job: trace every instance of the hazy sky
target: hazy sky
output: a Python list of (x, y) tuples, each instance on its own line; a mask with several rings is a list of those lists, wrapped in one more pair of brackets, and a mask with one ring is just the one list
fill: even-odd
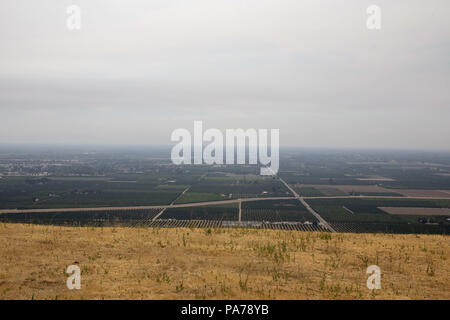
[[(418, 148), (450, 149), (450, 0), (328, 0), (156, 0), (38, 0), (1, 0), (0, 5), (0, 143), (169, 144), (172, 130), (183, 127), (192, 130), (194, 120), (203, 120), (205, 128), (280, 128), (280, 145), (315, 147)], [(367, 30), (367, 7), (371, 4), (378, 4), (382, 9), (381, 31)], [(71, 31), (66, 28), (67, 8), (71, 3), (81, 7), (81, 31)]]

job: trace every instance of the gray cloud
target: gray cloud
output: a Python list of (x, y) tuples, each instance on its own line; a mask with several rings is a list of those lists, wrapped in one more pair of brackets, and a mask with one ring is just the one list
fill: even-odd
[[(168, 143), (171, 131), (179, 127), (191, 127), (194, 120), (204, 120), (205, 126), (222, 128), (243, 127), (281, 128), (281, 144), (303, 146), (448, 148), (450, 109), (450, 21), (447, 16), (450, 3), (444, 0), (422, 1), (418, 0), (376, 1), (382, 10), (382, 31), (368, 31), (365, 26), (366, 16), (365, 10), (372, 1), (318, 1), (270, 0), (112, 1), (90, 0), (68, 1), (46, 0), (35, 2), (6, 0), (0, 4), (0, 114), (3, 121), (0, 131), (0, 143)], [(82, 30), (70, 33), (65, 26), (66, 6), (75, 3), (82, 8)]]

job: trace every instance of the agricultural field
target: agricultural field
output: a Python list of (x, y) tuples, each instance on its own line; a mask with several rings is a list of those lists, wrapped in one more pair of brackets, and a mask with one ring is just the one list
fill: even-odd
[(176, 201), (177, 204), (190, 203), (202, 202), (213, 201), (217, 201), (231, 199), (233, 198), (228, 196), (230, 195), (211, 193), (203, 192), (205, 193), (188, 191), (183, 195)]
[(298, 200), (271, 200), (267, 201), (260, 201), (244, 202), (242, 205), (242, 221), (257, 221), (280, 222), (317, 222), (316, 218), (310, 213), (306, 209)]
[(450, 190), (450, 180), (448, 174), (450, 170), (450, 152), (444, 152), (385, 151), (317, 150), (308, 150), (284, 149), (283, 157), (280, 161), (280, 170), (279, 175), (291, 185), (299, 184), (320, 185), (375, 185), (392, 190), (397, 189), (442, 190)]
[(276, 197), (291, 196), (288, 190), (284, 187), (280, 181), (271, 177), (265, 177), (257, 175), (248, 175), (228, 174), (215, 172), (199, 179), (199, 181), (192, 185), (190, 189), (176, 203), (183, 203), (207, 201), (245, 198), (268, 197)]
[[(393, 214), (383, 208), (446, 208), (450, 199), (450, 178), (446, 175), (450, 170), (450, 155), (443, 153), (429, 154), (405, 152), (346, 151), (285, 149), (281, 154), (279, 176), (259, 176), (259, 167), (254, 165), (174, 165), (167, 157), (168, 150), (157, 149), (145, 151), (139, 150), (56, 151), (0, 152), (0, 221), (15, 223), (94, 226), (133, 226), (141, 224), (150, 227), (235, 227), (321, 231), (367, 232), (402, 233), (426, 233), (449, 234), (449, 222), (447, 213), (433, 214), (415, 209), (408, 212), (413, 214)], [(313, 209), (306, 208), (295, 196), (294, 191)]]
[(292, 199), (287, 200), (278, 200), (256, 201), (242, 202), (241, 222), (241, 226), (262, 228), (266, 228), (287, 230), (320, 231), (326, 231), (327, 229), (320, 225), (319, 225), (317, 220), (298, 200)]
[(233, 205), (211, 206), (194, 207), (180, 208), (170, 208), (166, 210), (159, 218), (163, 220), (165, 219), (186, 220), (207, 220), (224, 221), (222, 220), (231, 221), (238, 221), (238, 204)]
[[(170, 176), (163, 177), (159, 176), (142, 176), (138, 178), (125, 175), (106, 178), (90, 177), (41, 178), (31, 177), (5, 177), (0, 180), (0, 208), (25, 208), (29, 209), (38, 208), (94, 207), (113, 206), (159, 205), (168, 204), (178, 196), (180, 190), (184, 190), (185, 184), (179, 185), (167, 181), (173, 181)], [(133, 178), (137, 180), (125, 180)]]
[[(299, 185), (295, 185), (296, 189), (305, 197), (316, 196), (361, 196), (359, 195), (368, 196), (388, 196), (401, 197), (404, 195), (398, 191), (400, 190), (393, 190), (381, 187), (377, 185)], [(305, 189), (310, 191), (305, 193)]]
[(0, 222), (19, 223), (47, 225), (83, 226), (95, 226), (99, 227), (108, 226), (129, 226), (127, 227), (144, 226), (149, 225), (154, 217), (162, 210), (159, 209), (132, 209), (128, 210), (113, 210), (73, 212), (66, 212), (62, 210), (58, 212), (19, 213), (21, 214), (11, 213), (0, 213)]
[[(433, 215), (427, 210), (420, 212), (420, 208), (433, 208), (437, 209), (450, 208), (450, 200), (406, 199), (358, 199), (351, 198), (347, 199), (309, 199), (308, 202), (314, 209), (338, 231), (347, 232), (373, 232), (396, 233), (433, 233), (450, 234), (450, 215), (438, 214)], [(397, 208), (410, 208), (414, 211), (412, 215), (396, 214), (391, 214), (382, 209), (384, 207)]]
[(304, 197), (311, 197), (324, 196), (326, 195), (322, 190), (321, 192), (318, 188), (310, 187), (305, 187), (302, 185), (293, 185), (294, 188), (298, 194)]
[(434, 208), (402, 207), (379, 207), (379, 209), (393, 215), (413, 215), (419, 216), (417, 215), (428, 216), (450, 216), (450, 209), (448, 208)]

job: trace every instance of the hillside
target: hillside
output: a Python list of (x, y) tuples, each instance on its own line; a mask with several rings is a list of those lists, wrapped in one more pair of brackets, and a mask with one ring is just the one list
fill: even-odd
[[(429, 235), (351, 234), (245, 229), (123, 228), (59, 227), (0, 223), (0, 299), (212, 299), (450, 299), (450, 240), (449, 236)], [(82, 271), (81, 290), (67, 290), (65, 269), (71, 264), (78, 264)], [(373, 292), (366, 287), (366, 267), (373, 264), (378, 265), (382, 270), (381, 289)]]

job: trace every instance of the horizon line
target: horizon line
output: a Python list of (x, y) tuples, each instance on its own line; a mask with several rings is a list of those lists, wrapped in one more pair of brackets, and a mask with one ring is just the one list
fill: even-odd
[[(172, 148), (174, 144), (163, 144), (151, 143), (147, 144), (141, 143), (128, 144), (124, 143), (69, 143), (65, 144), (61, 143), (16, 143), (0, 142), (0, 148), (10, 147), (35, 148), (112, 148), (110, 149), (119, 148), (129, 148), (133, 149), (141, 147), (162, 148)], [(450, 152), (450, 148), (446, 149), (440, 148), (425, 148), (393, 147), (377, 147), (345, 146), (309, 146), (287, 145), (280, 145), (280, 148), (287, 149), (319, 150), (340, 151), (346, 150), (349, 151), (387, 151), (420, 152), (444, 152), (442, 153)], [(208, 144), (207, 142), (204, 146)]]

